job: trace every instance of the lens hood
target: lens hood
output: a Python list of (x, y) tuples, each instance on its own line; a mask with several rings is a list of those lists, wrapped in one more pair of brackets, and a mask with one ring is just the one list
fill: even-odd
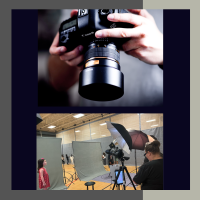
[(119, 70), (115, 68), (98, 65), (98, 67), (90, 67), (86, 68), (80, 73), (79, 82), (79, 94), (83, 97), (90, 100), (99, 101), (108, 101), (115, 100), (123, 96), (124, 92), (124, 77), (123, 73)]

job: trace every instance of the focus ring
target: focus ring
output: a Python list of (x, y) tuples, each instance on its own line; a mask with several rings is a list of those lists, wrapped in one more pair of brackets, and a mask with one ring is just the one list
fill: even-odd
[(116, 60), (120, 63), (120, 54), (115, 50), (110, 48), (102, 47), (98, 47), (96, 48), (90, 49), (85, 53), (84, 60), (85, 62), (92, 57), (108, 57), (112, 58)]

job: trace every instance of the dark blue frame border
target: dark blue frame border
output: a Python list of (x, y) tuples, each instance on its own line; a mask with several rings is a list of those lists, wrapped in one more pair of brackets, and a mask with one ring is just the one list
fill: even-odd
[[(164, 107), (130, 107), (126, 108), (120, 107), (103, 107), (99, 108), (85, 107), (69, 107), (65, 108), (61, 107), (37, 107), (38, 100), (37, 91), (37, 59), (38, 55), (37, 26), (37, 10), (12, 10), (12, 140), (12, 190), (36, 190), (36, 169), (37, 165), (36, 160), (36, 113), (41, 113), (45, 112), (50, 113), (78, 113), (83, 112), (100, 113), (104, 112), (111, 113), (164, 113), (164, 190), (190, 190), (190, 10), (164, 10)], [(27, 174), (27, 181), (24, 181), (23, 174)]]

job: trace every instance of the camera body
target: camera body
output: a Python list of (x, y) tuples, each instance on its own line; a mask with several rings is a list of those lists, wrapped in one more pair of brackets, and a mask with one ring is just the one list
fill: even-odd
[(112, 143), (108, 146), (111, 148), (105, 151), (108, 155), (113, 155), (120, 159), (124, 156), (124, 154), (122, 150), (123, 149), (118, 149), (118, 147), (117, 147)]
[(67, 48), (67, 52), (71, 51), (79, 45), (83, 45), (85, 50), (84, 55), (84, 70), (80, 73), (79, 82), (79, 94), (85, 98), (90, 100), (101, 101), (105, 101), (114, 100), (120, 98), (124, 93), (124, 78), (122, 73), (120, 70), (120, 57), (118, 48), (128, 39), (110, 38), (95, 38), (95, 32), (98, 30), (113, 28), (133, 28), (133, 25), (128, 23), (112, 22), (107, 19), (107, 16), (112, 13), (127, 13), (127, 11), (123, 9), (78, 9), (78, 15), (62, 22), (59, 29), (59, 46), (64, 46)]

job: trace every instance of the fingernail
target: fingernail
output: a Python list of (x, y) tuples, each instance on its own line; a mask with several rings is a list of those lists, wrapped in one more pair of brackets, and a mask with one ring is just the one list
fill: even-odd
[(79, 51), (82, 52), (83, 50), (83, 46), (79, 46)]
[(61, 47), (60, 50), (60, 52), (65, 52), (65, 48), (63, 47)]
[(102, 35), (102, 31), (97, 31), (96, 34), (97, 37), (101, 37)]
[(109, 20), (113, 20), (114, 19), (114, 15), (113, 14), (109, 14), (108, 17)]

